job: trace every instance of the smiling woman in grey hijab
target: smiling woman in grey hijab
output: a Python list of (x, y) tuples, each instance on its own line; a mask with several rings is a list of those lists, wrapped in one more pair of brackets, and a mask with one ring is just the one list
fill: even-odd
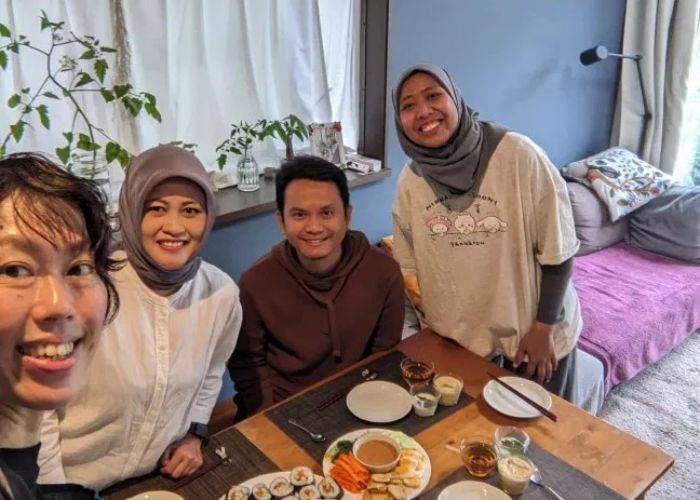
[(581, 392), (575, 375), (576, 345), (581, 329), (580, 306), (571, 282), (572, 259), (579, 247), (565, 183), (542, 149), (524, 135), (478, 119), (478, 114), (464, 103), (456, 83), (444, 69), (428, 64), (414, 65), (402, 72), (392, 93), (398, 139), (409, 160), (400, 176), (393, 210), (394, 228), (394, 253), (405, 275), (416, 277), (420, 287), (420, 305), (427, 326), (478, 354), (491, 359), (505, 356), (505, 364), (547, 385), (547, 389), (569, 399)]
[(199, 250), (213, 227), (216, 213), (212, 184), (207, 173), (199, 160), (190, 152), (178, 147), (160, 146), (148, 150), (134, 158), (130, 165), (120, 194), (119, 205), (119, 215), (124, 247), (129, 261), (146, 285), (155, 290), (164, 291), (172, 291), (194, 276), (199, 268), (201, 260), (197, 255), (199, 251), (193, 252), (189, 259), (179, 268), (166, 268), (155, 260), (144, 247), (142, 231), (142, 225), (148, 197), (156, 186), (169, 179), (184, 179), (193, 183), (201, 190), (205, 197), (206, 224)]
[[(70, 481), (100, 490), (116, 482), (158, 469), (164, 475), (177, 479), (194, 473), (203, 463), (201, 445), (211, 413), (221, 388), (225, 364), (235, 347), (242, 318), (238, 287), (228, 275), (200, 258), (199, 254), (213, 226), (215, 215), (215, 200), (207, 172), (193, 154), (180, 148), (160, 146), (149, 150), (134, 158), (128, 170), (120, 197), (120, 218), (125, 252), (117, 252), (116, 258), (127, 261), (125, 266), (113, 275), (121, 301), (121, 309), (99, 343), (87, 378), (92, 383), (75, 403), (68, 406), (60, 423), (55, 416), (47, 419), (45, 449), (61, 448), (46, 454), (62, 457), (62, 474)], [(42, 477), (52, 472), (42, 468)]]
[[(392, 100), (394, 107), (396, 129), (400, 143), (405, 153), (413, 160), (411, 166), (417, 174), (425, 176), (431, 181), (431, 185), (438, 195), (444, 192), (462, 194), (472, 189), (486, 168), (489, 160), (507, 130), (500, 126), (487, 122), (479, 121), (477, 112), (465, 105), (460, 92), (447, 72), (443, 69), (431, 64), (421, 64), (409, 68), (400, 75), (393, 93)], [(414, 141), (407, 135), (401, 122), (400, 111), (402, 107), (400, 92), (404, 83), (417, 72), (431, 75), (448, 94), (456, 109), (458, 120), (457, 126), (449, 140), (440, 145), (422, 145)]]

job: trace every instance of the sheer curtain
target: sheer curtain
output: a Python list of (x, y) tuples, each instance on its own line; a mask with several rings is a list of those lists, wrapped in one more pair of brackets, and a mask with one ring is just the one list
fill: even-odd
[[(698, 21), (700, 17), (700, 0), (644, 0), (646, 1), (627, 1), (626, 9), (622, 52), (631, 54), (642, 53), (641, 67), (652, 116), (642, 148), (638, 154), (650, 163), (672, 175), (679, 151), (680, 132), (688, 88), (690, 68), (693, 49), (698, 32)], [(623, 63), (611, 141), (636, 152), (642, 131), (643, 117), (643, 107), (635, 65)]]
[[(359, 112), (359, 0), (297, 0), (293, 1), (253, 0), (0, 0), (0, 21), (17, 34), (22, 33), (38, 45), (48, 35), (39, 31), (39, 12), (43, 8), (52, 21), (65, 21), (67, 27), (78, 35), (90, 34), (121, 51), (109, 63), (115, 80), (128, 79), (137, 90), (150, 92), (156, 96), (163, 119), (161, 124), (144, 115), (132, 120), (124, 110), (86, 93), (80, 96), (92, 119), (134, 154), (157, 144), (175, 140), (196, 143), (198, 156), (213, 169), (215, 157), (215, 146), (228, 136), (230, 124), (239, 120), (278, 119), (295, 112), (304, 122), (342, 121), (346, 146), (357, 147)], [(7, 71), (0, 71), (0, 103), (19, 89), (40, 83), (45, 75), (39, 57), (22, 48), (19, 57), (10, 54)], [(11, 141), (7, 151), (35, 149), (51, 152), (65, 142), (60, 132), (70, 129), (71, 115), (55, 101), (48, 101), (51, 112), (51, 131), (46, 131), (36, 121), (18, 146)], [(6, 131), (16, 118), (14, 111), (4, 107), (0, 116), (0, 130)], [(269, 143), (258, 147), (258, 154), (271, 155), (276, 145)], [(76, 58), (81, 52), (76, 48), (71, 55)]]

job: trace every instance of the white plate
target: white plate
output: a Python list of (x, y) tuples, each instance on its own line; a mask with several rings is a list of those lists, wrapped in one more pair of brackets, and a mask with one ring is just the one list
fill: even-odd
[[(270, 483), (275, 479), (279, 477), (282, 477), (289, 480), (292, 471), (280, 471), (278, 472), (269, 473), (256, 476), (238, 484), (232, 484), (229, 489), (237, 486), (241, 486), (246, 487), (252, 490), (253, 486), (262, 483), (269, 487)], [(324, 477), (314, 474), (316, 483)], [(347, 498), (347, 496), (343, 496), (342, 499), (343, 500)]]
[(438, 500), (510, 500), (511, 497), (501, 490), (487, 483), (475, 481), (462, 481), (451, 485), (443, 490), (438, 496)]
[[(421, 476), (421, 482), (418, 488), (408, 490), (411, 492), (407, 499), (418, 498), (420, 493), (426, 488), (430, 480), (431, 474), (431, 467), (430, 460), (426, 451), (419, 443), (412, 438), (401, 432), (377, 428), (369, 428), (350, 432), (336, 439), (329, 447), (323, 457), (322, 468), (324, 475), (330, 476), (330, 470), (333, 465), (331, 461), (331, 453), (339, 441), (344, 440), (354, 441), (365, 433), (372, 432), (378, 432), (383, 433), (393, 438), (404, 448), (411, 448), (421, 453), (425, 462), (425, 468)], [(363, 497), (362, 493), (354, 494), (346, 491), (342, 499), (353, 500), (361, 500)]]
[(143, 492), (135, 496), (127, 498), (129, 500), (185, 500), (182, 496), (170, 491), (159, 490), (153, 491)]
[[(483, 394), (486, 401), (492, 408), (501, 413), (510, 416), (518, 418), (531, 418), (540, 416), (542, 414), (537, 409), (527, 403), (492, 379), (485, 386), (483, 390)], [(552, 405), (552, 400), (548, 391), (535, 382), (524, 378), (513, 376), (504, 376), (499, 379), (525, 395), (545, 408), (550, 409)]]
[(412, 408), (412, 399), (408, 391), (395, 383), (379, 380), (362, 383), (356, 386), (349, 392), (346, 398), (347, 407), (357, 417), (365, 421), (375, 423), (387, 423), (399, 420), (409, 413)]

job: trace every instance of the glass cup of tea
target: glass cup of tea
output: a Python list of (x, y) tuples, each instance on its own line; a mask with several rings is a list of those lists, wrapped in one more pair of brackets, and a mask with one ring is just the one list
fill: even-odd
[(486, 437), (479, 437), (472, 439), (463, 439), (460, 443), (460, 454), (463, 462), (467, 470), (472, 476), (480, 478), (486, 477), (496, 467), (498, 456), (495, 448)]
[(423, 417), (429, 417), (434, 415), (438, 405), (441, 396), (439, 391), (434, 386), (428, 382), (420, 382), (410, 386), (410, 393), (413, 399), (413, 408), (416, 415)]
[(400, 370), (403, 378), (409, 387), (417, 383), (428, 382), (434, 376), (435, 368), (433, 361), (420, 361), (409, 358), (404, 358), (400, 364)]

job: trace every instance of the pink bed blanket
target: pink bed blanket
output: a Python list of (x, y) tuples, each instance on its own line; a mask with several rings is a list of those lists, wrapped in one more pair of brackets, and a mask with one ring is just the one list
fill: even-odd
[(635, 376), (646, 366), (656, 361), (700, 327), (700, 265), (689, 264), (641, 251), (622, 243), (575, 259), (573, 281), (580, 299), (584, 324), (579, 343), (579, 347), (602, 361), (605, 369), (605, 389), (606, 393), (616, 385)]

